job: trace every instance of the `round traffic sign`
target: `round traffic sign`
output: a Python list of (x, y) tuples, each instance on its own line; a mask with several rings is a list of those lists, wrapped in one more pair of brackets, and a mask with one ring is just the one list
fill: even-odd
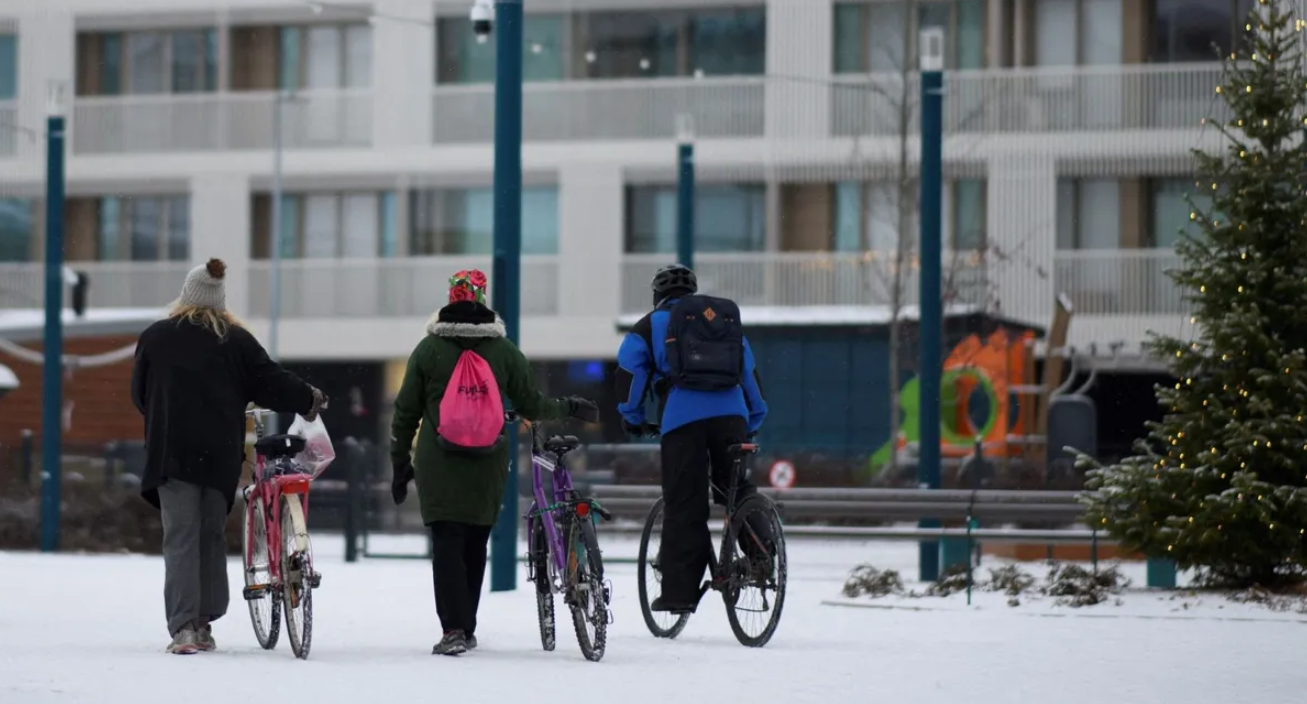
[(794, 465), (788, 461), (784, 460), (777, 460), (771, 467), (769, 471), (769, 482), (773, 488), (782, 489), (793, 488), (796, 478), (796, 471)]

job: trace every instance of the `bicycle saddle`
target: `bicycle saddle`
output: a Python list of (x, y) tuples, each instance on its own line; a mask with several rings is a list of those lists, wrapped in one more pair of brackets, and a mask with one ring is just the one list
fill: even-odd
[(256, 441), (255, 446), (256, 453), (261, 457), (272, 458), (292, 457), (303, 451), (305, 447), (305, 440), (302, 436), (285, 434), (277, 434), (263, 437)]
[(580, 443), (577, 437), (568, 435), (570, 436), (554, 436), (545, 441), (544, 448), (548, 451), (562, 454), (578, 448)]

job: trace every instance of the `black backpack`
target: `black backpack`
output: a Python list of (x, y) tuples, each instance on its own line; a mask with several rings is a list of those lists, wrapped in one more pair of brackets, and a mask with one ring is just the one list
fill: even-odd
[(670, 309), (665, 343), (670, 383), (681, 388), (704, 391), (717, 391), (735, 388), (742, 383), (744, 372), (744, 339), (739, 309), (733, 301), (704, 295), (688, 295), (676, 302)]

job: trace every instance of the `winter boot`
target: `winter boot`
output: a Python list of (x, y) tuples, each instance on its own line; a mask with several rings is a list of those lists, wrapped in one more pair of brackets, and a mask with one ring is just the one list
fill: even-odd
[(197, 630), (197, 643), (199, 652), (213, 652), (216, 648), (216, 642), (213, 637), (212, 633), (211, 624), (205, 623)]
[(177, 633), (167, 648), (167, 652), (173, 654), (193, 654), (199, 652), (200, 648), (197, 632), (188, 626)]
[(454, 630), (444, 634), (442, 640), (433, 647), (432, 654), (441, 655), (457, 656), (467, 652), (467, 640), (462, 630)]

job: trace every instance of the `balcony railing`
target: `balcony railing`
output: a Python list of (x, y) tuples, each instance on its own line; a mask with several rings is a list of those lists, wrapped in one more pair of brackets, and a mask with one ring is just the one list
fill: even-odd
[[(696, 255), (695, 267), (702, 292), (730, 298), (742, 306), (774, 307), (797, 306), (887, 306), (893, 302), (893, 252), (879, 252), (846, 254), (823, 252), (806, 253), (761, 252)], [(944, 258), (945, 294), (950, 303), (984, 304), (988, 291), (984, 265), (979, 256), (968, 253), (946, 253)], [(672, 261), (673, 255), (626, 255), (622, 267), (622, 312), (627, 313), (647, 311), (651, 304), (648, 285), (657, 269)], [(919, 297), (918, 261), (905, 261), (901, 279), (902, 305), (914, 305)]]
[[(945, 131), (958, 133), (977, 132), (1059, 132), (1109, 130), (1151, 130), (1198, 129), (1202, 117), (1222, 119), (1227, 113), (1215, 90), (1221, 75), (1220, 63), (1140, 64), (1085, 67), (1053, 67), (955, 71), (946, 73)], [(900, 107), (904, 102), (902, 75), (891, 73), (838, 78), (831, 90), (831, 129), (834, 136), (873, 135), (896, 135), (900, 133)], [(915, 73), (907, 75), (908, 135), (918, 134), (918, 79)]]
[[(276, 92), (227, 92), (216, 93), (78, 97), (73, 104), (73, 151), (80, 154), (140, 153), (270, 149), (274, 144), (273, 132)], [(315, 90), (298, 92), (283, 99), (283, 146), (288, 149), (364, 147), (372, 143), (372, 99), (369, 91), (347, 90)]]
[(0, 101), (0, 157), (10, 156), (14, 154), (16, 149), (16, 142), (19, 132), (17, 123), (18, 119), (16, 102), (11, 100)]
[[(523, 138), (528, 141), (671, 139), (676, 136), (677, 115), (690, 114), (696, 136), (706, 138), (747, 138), (764, 136), (766, 81), (762, 78), (672, 79), (551, 82), (525, 84), (523, 99)], [(493, 138), (495, 109), (493, 84), (469, 86), (438, 86), (433, 95), (433, 134), (435, 143), (490, 142)]]
[(1069, 297), (1077, 314), (1094, 315), (1179, 315), (1189, 311), (1181, 290), (1165, 272), (1179, 267), (1182, 261), (1171, 249), (1117, 249), (1100, 250), (1058, 251), (1055, 260), (1055, 286)]
[[(281, 261), (279, 314), (288, 318), (321, 318), (338, 317), (369, 318), (428, 317), (447, 300), (449, 275), (461, 269), (477, 268), (490, 271), (490, 257), (414, 257), (398, 259), (318, 259)], [(558, 314), (559, 286), (558, 258), (553, 256), (527, 256), (522, 259), (522, 314), (528, 316), (551, 316)], [(250, 264), (250, 317), (264, 318), (270, 309), (271, 263), (261, 259)]]
[[(179, 295), (184, 278), (191, 265), (186, 262), (83, 262), (73, 261), (68, 263), (69, 268), (88, 273), (88, 306), (98, 308), (163, 308)], [(44, 265), (39, 263), (2, 263), (0, 267), (0, 309), (39, 308), (44, 305)], [(70, 299), (65, 292), (65, 306), (70, 305)]]
[[(287, 318), (391, 318), (428, 316), (445, 301), (447, 275), (464, 267), (489, 270), (489, 256), (449, 256), (384, 259), (334, 259), (284, 260), (281, 264), (281, 314)], [(735, 299), (741, 306), (888, 306), (891, 301), (893, 267), (890, 253), (763, 252), (755, 253), (703, 253), (695, 258), (702, 291)], [(1117, 250), (1060, 251), (1056, 254), (1054, 287), (1070, 297), (1077, 315), (1157, 316), (1185, 314), (1189, 309), (1180, 290), (1165, 273), (1181, 264), (1173, 250)], [(178, 296), (189, 262), (70, 262), (70, 267), (89, 273), (91, 307), (162, 308)], [(947, 302), (992, 307), (999, 276), (1031, 276), (1028, 272), (1003, 273), (974, 253), (945, 253), (944, 282)], [(558, 315), (561, 283), (558, 256), (526, 256), (522, 262), (522, 315), (547, 317)], [(43, 265), (39, 263), (0, 263), (0, 308), (40, 308), (43, 304)], [(674, 258), (670, 255), (626, 255), (621, 262), (621, 308), (624, 313), (646, 312), (650, 306), (648, 283), (656, 269)], [(265, 318), (270, 307), (271, 262), (260, 260), (249, 263), (248, 317)], [(903, 265), (903, 305), (917, 304), (919, 263), (911, 260)]]

